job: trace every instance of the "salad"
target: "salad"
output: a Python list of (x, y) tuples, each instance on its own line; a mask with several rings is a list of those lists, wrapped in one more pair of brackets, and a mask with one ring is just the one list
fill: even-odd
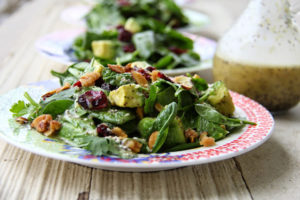
[(193, 41), (179, 32), (152, 19), (149, 19), (141, 22), (134, 18), (129, 18), (124, 25), (118, 25), (117, 27), (99, 32), (92, 30), (87, 30), (86, 32), (75, 39), (70, 52), (75, 56), (75, 60), (88, 61), (95, 57), (97, 58), (99, 62), (106, 64), (128, 64), (128, 63), (140, 60), (144, 60), (159, 69), (169, 69), (194, 66), (200, 63), (200, 57), (193, 49)]
[(71, 65), (64, 73), (52, 71), (53, 75), (59, 78), (62, 86), (43, 95), (38, 102), (31, 98), (28, 92), (24, 95), (28, 102), (20, 100), (13, 105), (10, 110), (19, 127), (33, 129), (46, 136), (63, 141), (68, 144), (85, 149), (97, 156), (116, 156), (122, 158), (131, 158), (141, 154), (178, 151), (204, 146), (205, 147), (216, 145), (216, 141), (223, 139), (229, 134), (247, 124), (256, 124), (245, 120), (236, 118), (233, 115), (235, 108), (228, 90), (222, 81), (210, 85), (203, 79), (196, 75), (169, 77), (145, 62), (136, 62), (130, 63), (125, 66), (112, 64), (104, 65), (93, 59), (90, 63), (82, 62)]
[(125, 65), (131, 62), (140, 60), (144, 60), (159, 69), (170, 69), (194, 66), (200, 63), (200, 57), (193, 49), (193, 40), (185, 36), (172, 28), (186, 26), (189, 22), (178, 6), (171, 0), (112, 0), (108, 1), (102, 1), (94, 7), (90, 13), (85, 18), (88, 26), (85, 32), (74, 40), (72, 46), (65, 51), (75, 60), (80, 61), (89, 61), (95, 56), (99, 62), (106, 64), (121, 64)]
[(104, 30), (108, 27), (115, 26), (124, 23), (127, 19), (131, 17), (136, 18), (140, 21), (145, 21), (146, 23), (150, 19), (160, 22), (169, 26), (175, 28), (183, 27), (189, 24), (188, 18), (184, 15), (182, 11), (176, 4), (173, 0), (99, 0), (92, 10), (85, 16), (85, 20), (87, 25), (89, 29)]

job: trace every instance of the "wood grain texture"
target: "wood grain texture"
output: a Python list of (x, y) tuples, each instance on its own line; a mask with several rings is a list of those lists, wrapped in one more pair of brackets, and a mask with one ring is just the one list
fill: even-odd
[[(5, 199), (55, 200), (66, 199), (94, 200), (103, 199), (245, 199), (285, 199), (287, 193), (291, 199), (299, 199), (300, 179), (299, 169), (300, 163), (299, 155), (300, 151), (299, 124), (300, 105), (290, 112), (276, 117), (276, 125), (273, 137), (267, 143), (256, 150), (239, 157), (220, 162), (165, 171), (148, 173), (128, 173), (114, 172), (88, 168), (79, 165), (46, 158), (29, 153), (14, 147), (0, 140), (0, 200)], [(0, 36), (1, 40), (0, 51), (0, 94), (20, 85), (41, 80), (51, 79), (50, 70), (63, 71), (66, 67), (40, 55), (35, 49), (34, 44), (38, 38), (50, 32), (56, 31), (75, 27), (66, 24), (59, 19), (61, 11), (65, 8), (74, 4), (74, 0), (33, 0), (27, 4), (0, 26)], [(220, 35), (224, 27), (216, 27), (216, 36)], [(203, 0), (199, 0), (201, 7), (205, 5)], [(212, 7), (207, 6), (208, 11)]]
[(95, 169), (93, 170), (90, 195), (90, 200), (111, 199), (121, 199), (125, 197), (129, 199), (226, 199), (230, 200), (235, 199), (251, 199), (249, 193), (238, 169), (234, 161), (232, 159), (224, 161), (210, 164), (182, 168), (166, 171), (146, 173), (133, 173), (111, 172)]

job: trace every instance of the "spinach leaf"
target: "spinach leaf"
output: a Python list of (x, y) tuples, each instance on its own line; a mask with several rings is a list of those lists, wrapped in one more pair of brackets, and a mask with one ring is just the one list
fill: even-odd
[(130, 110), (120, 109), (115, 109), (113, 108), (106, 111), (95, 111), (91, 112), (91, 116), (92, 116), (102, 121), (102, 122), (106, 122), (119, 125), (125, 124), (125, 123), (130, 121), (136, 118), (136, 116), (134, 112)]
[(234, 118), (230, 118), (225, 116), (220, 113), (213, 107), (206, 103), (201, 103), (203, 104), (196, 104), (195, 107), (196, 110), (199, 115), (200, 116), (209, 121), (212, 122), (225, 125), (232, 127), (239, 127), (244, 125), (247, 124), (255, 125), (255, 123), (244, 120)]
[(64, 90), (49, 97), (44, 100), (42, 100), (40, 101), (41, 105), (45, 105), (51, 102), (51, 101), (64, 100), (69, 100), (73, 99), (74, 95), (76, 91), (76, 88), (72, 88), (74, 87), (71, 88), (66, 90)]
[(200, 54), (196, 54), (198, 53), (191, 51), (186, 52), (188, 53), (184, 53), (180, 55), (180, 64), (181, 62), (184, 66), (189, 67), (191, 67), (197, 65), (201, 59), (199, 55)]
[(219, 140), (225, 137), (229, 132), (223, 128), (220, 126), (222, 125), (209, 121), (206, 119), (200, 116), (198, 116), (197, 123), (197, 131), (200, 132), (204, 132), (204, 131), (208, 133), (208, 135), (214, 138), (216, 139), (214, 140)]
[(91, 66), (90, 65), (90, 64), (86, 62), (79, 62), (81, 63), (77, 63), (70, 66), (68, 68), (65, 72), (62, 73), (51, 70), (51, 74), (56, 77), (59, 78), (61, 86), (62, 85), (63, 85), (67, 82), (71, 84), (73, 84), (82, 76), (85, 69)]
[(189, 128), (194, 129), (196, 129), (198, 126), (198, 115), (194, 108), (194, 107), (191, 108), (183, 112), (183, 114), (181, 118), (181, 120), (183, 124), (185, 130)]
[(133, 42), (135, 46), (137, 51), (138, 51), (140, 56), (145, 59), (149, 58), (151, 54), (155, 51), (155, 36), (153, 31), (144, 31), (146, 32), (141, 32), (133, 35)]
[(69, 99), (62, 99), (60, 100), (56, 100), (49, 103), (42, 108), (41, 113), (42, 114), (50, 114), (54, 118), (58, 115), (63, 113), (74, 104), (74, 101)]
[(182, 34), (175, 30), (170, 28), (171, 27), (167, 27), (164, 32), (166, 37), (168, 46), (175, 46), (184, 49), (193, 49), (193, 42), (190, 38), (186, 37)]
[(192, 77), (192, 82), (197, 90), (199, 91), (203, 91), (207, 89), (208, 87), (208, 85), (205, 79), (201, 78)]
[(102, 77), (106, 84), (107, 83), (116, 86), (120, 86), (132, 83), (136, 83), (135, 82), (133, 79), (131, 74), (129, 73), (117, 73), (113, 71), (108, 68), (105, 68), (102, 72)]
[(157, 101), (155, 102), (159, 103), (164, 106), (165, 105), (169, 104), (174, 101), (175, 101), (175, 97), (174, 95), (175, 91), (173, 87), (170, 86), (168, 87), (162, 91), (157, 94)]
[(149, 97), (147, 99), (146, 97), (144, 109), (145, 114), (149, 114), (153, 112), (154, 107), (157, 97), (158, 88), (155, 84), (151, 84), (149, 93)]
[(171, 122), (175, 119), (177, 112), (177, 103), (173, 102), (172, 102), (163, 109), (158, 115), (154, 123), (152, 132), (157, 131), (159, 131), (159, 133), (155, 143), (152, 150), (153, 153), (157, 152), (162, 146), (164, 143), (167, 137), (168, 133), (168, 127)]

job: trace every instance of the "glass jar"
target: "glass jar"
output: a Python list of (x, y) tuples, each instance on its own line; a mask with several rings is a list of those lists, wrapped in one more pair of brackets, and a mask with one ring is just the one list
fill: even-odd
[(215, 80), (222, 80), (232, 90), (245, 95), (259, 102), (270, 110), (275, 111), (286, 110), (296, 105), (300, 99), (300, 30), (294, 19), (289, 0), (252, 0), (238, 21), (224, 36), (219, 42), (214, 60), (214, 65), (213, 72)]

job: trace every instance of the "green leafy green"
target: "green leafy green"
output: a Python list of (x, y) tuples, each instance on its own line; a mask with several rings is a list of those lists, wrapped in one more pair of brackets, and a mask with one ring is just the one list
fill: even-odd
[(117, 73), (113, 71), (108, 68), (105, 68), (102, 73), (102, 77), (105, 82), (112, 85), (116, 86), (127, 85), (125, 84), (135, 83), (135, 81), (133, 79), (131, 74), (129, 73)]
[(156, 141), (153, 147), (152, 152), (157, 152), (161, 148), (165, 141), (168, 135), (169, 124), (173, 121), (176, 116), (177, 112), (177, 104), (174, 102), (172, 102), (163, 109), (158, 115), (153, 125), (153, 131), (151, 132), (158, 131), (159, 131)]
[(115, 124), (120, 125), (124, 124), (136, 118), (136, 117), (135, 113), (130, 110), (120, 109), (114, 108), (112, 108), (106, 111), (97, 111), (91, 112), (91, 116), (92, 116), (102, 121), (102, 122), (106, 122)]

